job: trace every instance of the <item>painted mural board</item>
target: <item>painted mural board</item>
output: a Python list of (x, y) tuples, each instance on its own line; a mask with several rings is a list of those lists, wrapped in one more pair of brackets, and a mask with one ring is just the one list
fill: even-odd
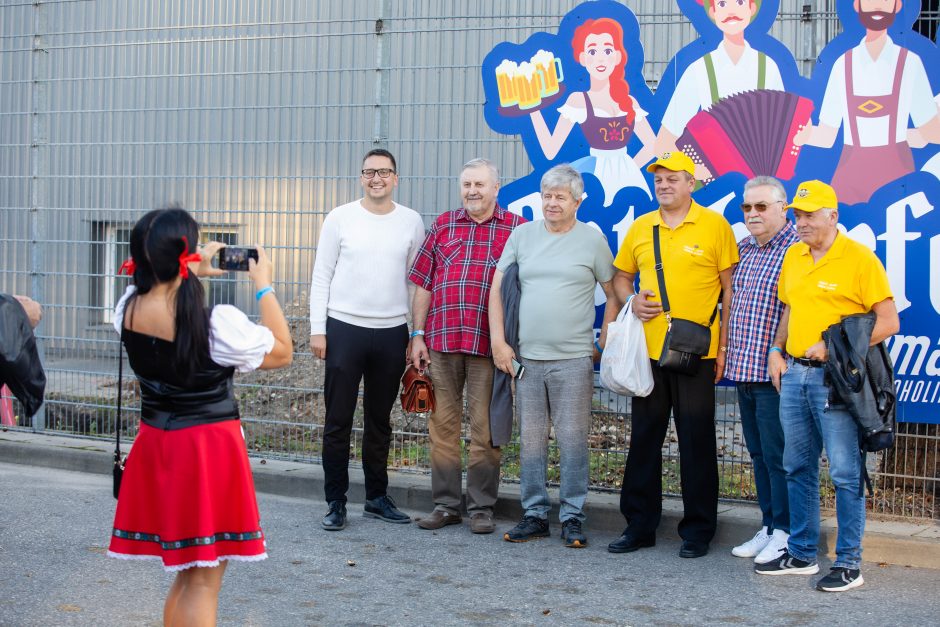
[[(696, 178), (705, 183), (694, 195), (698, 202), (726, 216), (739, 239), (747, 235), (739, 208), (744, 181), (757, 174), (781, 178), (791, 198), (799, 182), (816, 178), (832, 183), (840, 199), (840, 228), (876, 252), (888, 271), (901, 319), (901, 332), (887, 342), (894, 362), (899, 403), (898, 419), (902, 421), (940, 423), (940, 95), (940, 54), (935, 44), (912, 30), (920, 4), (898, 0), (840, 0), (836, 6), (844, 31), (825, 46), (808, 80), (800, 76), (792, 52), (768, 33), (779, 13), (779, 0), (677, 0), (677, 5), (700, 36), (672, 57), (654, 95), (647, 86), (637, 17), (626, 5), (606, 0), (583, 2), (563, 17), (555, 32), (538, 32), (523, 42), (502, 42), (482, 60), (485, 120), (496, 132), (519, 137), (531, 162), (533, 172), (502, 187), (499, 204), (530, 219), (541, 218), (539, 179), (552, 164), (571, 163), (585, 176), (585, 196), (578, 218), (605, 233), (615, 254), (635, 218), (656, 208), (651, 176), (644, 168), (656, 155), (669, 150), (686, 151), (696, 164)], [(603, 305), (600, 289), (595, 304)]]

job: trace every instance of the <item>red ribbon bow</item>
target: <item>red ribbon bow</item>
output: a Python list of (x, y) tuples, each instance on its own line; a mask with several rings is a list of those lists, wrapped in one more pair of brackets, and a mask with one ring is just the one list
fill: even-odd
[(184, 279), (188, 278), (189, 274), (188, 263), (193, 262), (198, 262), (202, 260), (201, 255), (197, 252), (188, 254), (188, 240), (185, 236), (182, 238), (184, 242), (184, 249), (179, 258), (179, 267), (180, 265), (179, 275)]
[(136, 265), (132, 257), (129, 257), (123, 262), (118, 271), (119, 275), (123, 273), (127, 274), (128, 276), (132, 276), (136, 271)]

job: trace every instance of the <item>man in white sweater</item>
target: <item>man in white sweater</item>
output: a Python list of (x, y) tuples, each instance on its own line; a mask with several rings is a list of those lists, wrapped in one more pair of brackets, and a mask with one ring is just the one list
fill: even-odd
[(423, 221), (417, 212), (392, 201), (398, 178), (394, 156), (385, 149), (373, 149), (363, 159), (360, 181), (365, 197), (333, 209), (324, 220), (316, 253), (310, 297), (311, 349), (315, 356), (326, 361), (324, 391), (326, 411), (322, 450), (325, 496), (329, 509), (321, 524), (325, 530), (339, 530), (345, 528), (350, 437), (361, 380), (363, 384), (363, 420), (362, 457), (366, 495), (364, 515), (395, 523), (411, 522), (387, 495), (387, 462), (391, 435), (390, 412), (399, 389), (399, 381), (404, 371), (408, 339), (406, 318), (409, 308), (407, 273), (425, 235)]

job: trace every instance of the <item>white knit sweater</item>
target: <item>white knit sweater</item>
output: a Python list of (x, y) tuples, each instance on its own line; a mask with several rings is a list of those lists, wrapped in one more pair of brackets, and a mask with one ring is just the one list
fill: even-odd
[(405, 323), (409, 309), (408, 271), (425, 237), (424, 223), (418, 213), (397, 203), (389, 214), (380, 215), (369, 212), (358, 200), (333, 209), (324, 220), (317, 249), (310, 294), (310, 313), (311, 335), (325, 334), (327, 316), (353, 325), (370, 328), (389, 328)]

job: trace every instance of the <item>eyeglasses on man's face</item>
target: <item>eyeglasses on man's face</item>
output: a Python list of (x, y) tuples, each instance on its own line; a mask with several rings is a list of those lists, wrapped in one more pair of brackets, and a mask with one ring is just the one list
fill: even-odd
[(784, 201), (775, 201), (768, 203), (762, 202), (750, 204), (751, 203), (744, 203), (741, 205), (741, 209), (744, 213), (748, 213), (753, 209), (759, 213), (763, 213), (770, 207), (774, 205), (782, 203)]
[(372, 179), (377, 174), (380, 178), (385, 179), (389, 178), (396, 171), (390, 168), (374, 169), (370, 168), (361, 170), (361, 174), (363, 178), (368, 179)]

